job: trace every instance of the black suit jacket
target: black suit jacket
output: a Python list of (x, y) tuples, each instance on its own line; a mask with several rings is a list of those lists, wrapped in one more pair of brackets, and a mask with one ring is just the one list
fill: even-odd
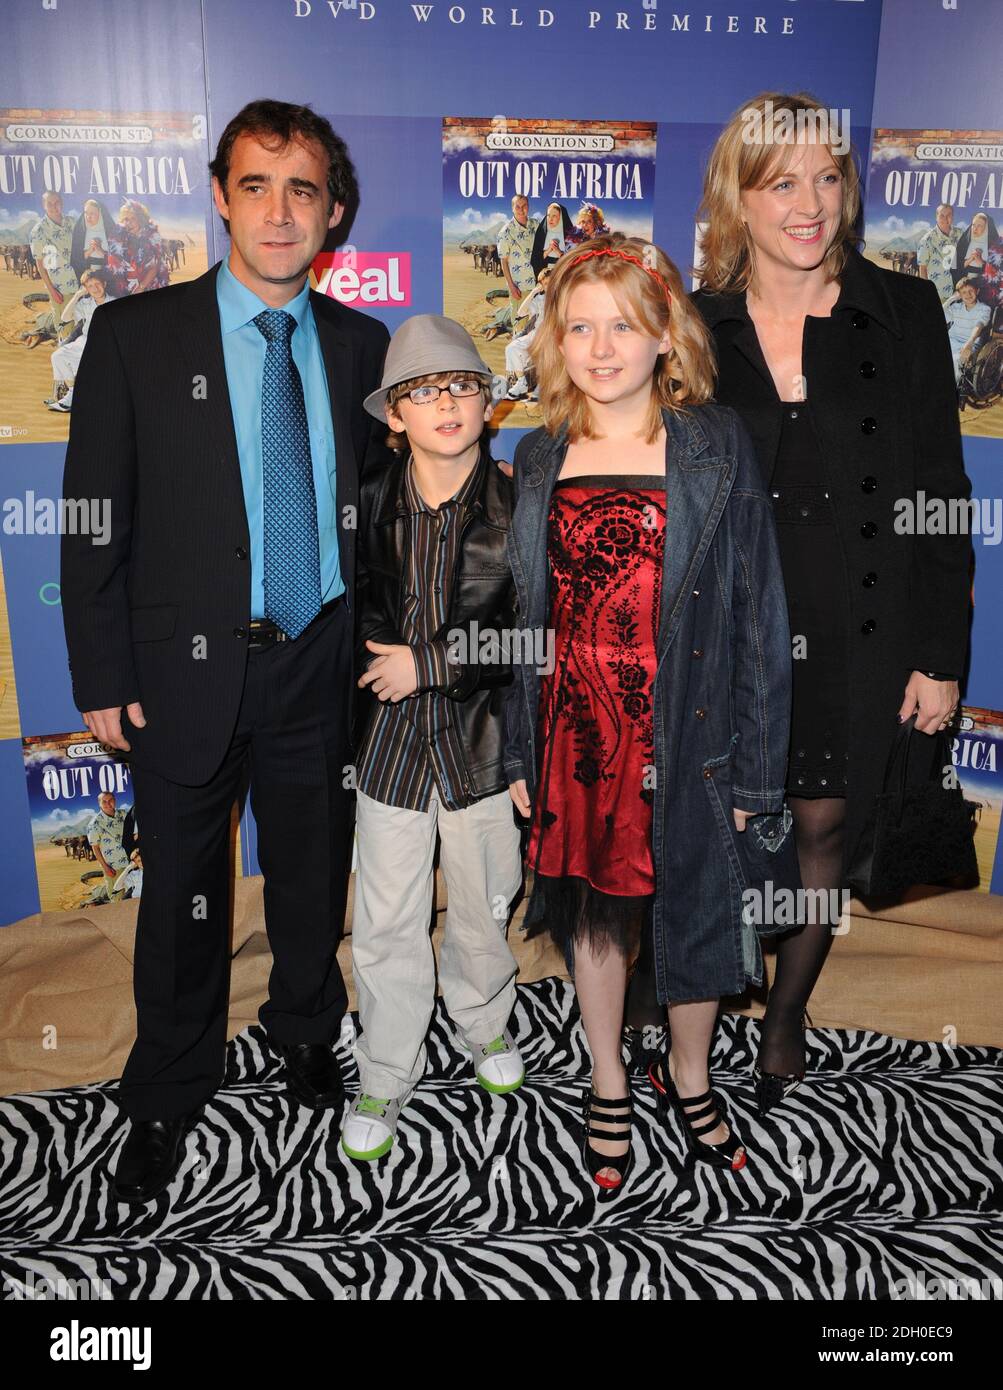
[[(196, 280), (110, 302), (94, 315), (76, 382), (63, 484), (63, 497), (107, 499), (110, 506), (110, 542), (95, 546), (88, 535), (63, 535), (61, 558), (62, 608), (75, 704), (82, 712), (141, 701), (148, 727), (137, 730), (123, 714), (123, 728), (134, 760), (181, 784), (198, 785), (210, 779), (225, 755), (237, 717), (247, 660), (250, 611), (250, 544), (216, 295), (217, 265)], [(389, 333), (381, 323), (312, 291), (310, 296), (327, 373), (335, 439), (340, 568), (353, 614), (359, 476), (370, 459), (384, 459), (386, 430), (364, 413), (362, 399), (378, 385)], [(351, 720), (352, 689), (345, 692), (347, 720)]]

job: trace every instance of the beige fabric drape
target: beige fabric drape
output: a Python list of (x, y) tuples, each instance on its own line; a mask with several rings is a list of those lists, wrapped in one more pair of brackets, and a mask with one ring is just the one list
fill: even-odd
[[(814, 1026), (871, 1029), (895, 1036), (955, 1044), (1003, 1045), (1003, 896), (916, 888), (897, 907), (871, 913), (854, 901), (849, 932), (838, 937), (809, 1007)], [(135, 1023), (132, 989), (132, 956), (138, 902), (128, 900), (77, 914), (50, 911), (0, 929), (0, 1093), (22, 1092), (118, 1078), (131, 1045)], [(228, 1038), (257, 1021), (257, 1009), (264, 998), (271, 959), (264, 927), (261, 877), (236, 880)], [(510, 930), (510, 941), (520, 967), (520, 984), (551, 976), (567, 978), (562, 956), (542, 937), (526, 943), (518, 931), (525, 900)], [(349, 931), (338, 953), (353, 1007), (350, 928), (354, 889), (354, 875), (346, 912)], [(755, 1017), (762, 1013), (765, 990), (725, 1003)], [(445, 885), (437, 874), (437, 907), (445, 906)]]

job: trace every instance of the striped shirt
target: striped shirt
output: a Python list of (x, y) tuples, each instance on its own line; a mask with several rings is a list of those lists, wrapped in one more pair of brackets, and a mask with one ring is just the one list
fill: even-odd
[(377, 704), (363, 746), (358, 769), (358, 790), (384, 804), (411, 810), (427, 811), (434, 787), (444, 810), (460, 810), (477, 799), (467, 788), (462, 740), (452, 718), (451, 702), (442, 692), (452, 678), (447, 661), (448, 641), (431, 639), (448, 617), (453, 580), (460, 556), (460, 543), (467, 506), (482, 485), (484, 468), (493, 465), (486, 450), (482, 450), (480, 459), (457, 492), (434, 510), (423, 499), (414, 480), (412, 457), (406, 462), (403, 494), (408, 514), (407, 555), (401, 580), (403, 600), (401, 634), (413, 650), (418, 680), (416, 694), (394, 703), (388, 700)]

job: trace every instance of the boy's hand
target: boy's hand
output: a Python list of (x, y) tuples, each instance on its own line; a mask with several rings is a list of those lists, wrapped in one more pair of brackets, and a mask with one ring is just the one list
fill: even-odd
[(746, 828), (746, 821), (754, 814), (733, 807), (733, 815), (736, 828), (739, 832), (744, 832)]
[(415, 693), (417, 686), (417, 672), (411, 646), (404, 644), (385, 644), (366, 639), (366, 648), (378, 654), (358, 681), (360, 688), (371, 684), (373, 693), (382, 701), (390, 700), (396, 702)]
[(531, 811), (531, 806), (525, 779), (519, 779), (509, 785), (510, 797), (521, 816), (529, 818)]

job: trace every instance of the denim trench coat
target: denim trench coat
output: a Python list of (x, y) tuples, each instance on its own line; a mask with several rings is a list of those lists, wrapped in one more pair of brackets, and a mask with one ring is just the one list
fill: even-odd
[[(790, 724), (791, 640), (773, 516), (748, 433), (733, 410), (711, 403), (678, 412), (662, 410), (666, 431), (666, 524), (653, 698), (655, 779), (652, 824), (655, 893), (653, 913), (656, 980), (659, 1002), (685, 1002), (741, 993), (749, 983), (762, 984), (763, 965), (757, 930), (743, 919), (742, 895), (748, 884), (742, 833), (734, 828), (733, 806), (755, 815), (782, 811)], [(508, 540), (524, 652), (539, 651), (549, 622), (548, 516), (551, 496), (568, 448), (566, 428), (553, 437), (540, 428), (518, 442), (514, 465), (516, 505)], [(506, 706), (505, 771), (510, 783), (525, 777), (531, 801), (538, 795), (540, 673), (532, 662), (515, 660)]]

